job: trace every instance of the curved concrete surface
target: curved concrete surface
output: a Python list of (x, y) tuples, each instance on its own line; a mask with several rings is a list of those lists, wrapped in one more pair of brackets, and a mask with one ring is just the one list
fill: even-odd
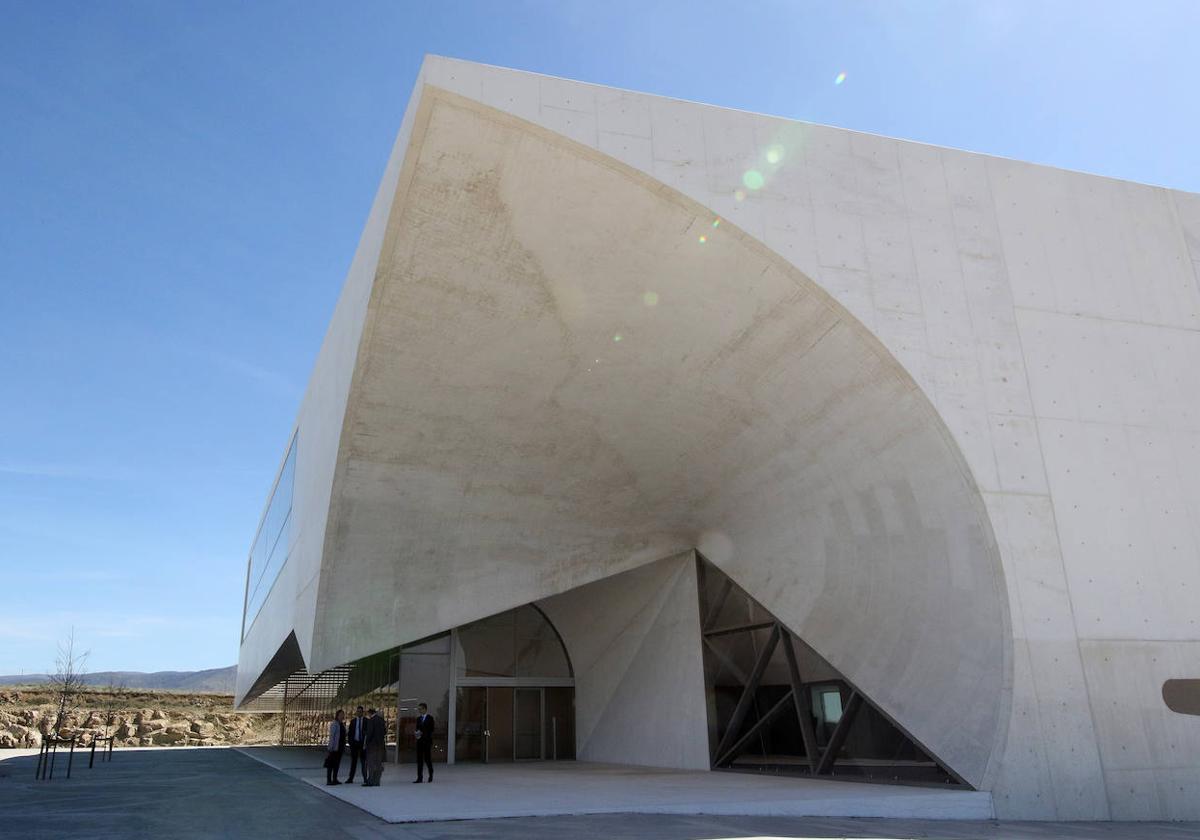
[(970, 472), (936, 412), (905, 370), (846, 310), (789, 262), (688, 198), (630, 167), (531, 124), (441, 90), (423, 90), (367, 310), (338, 456), (320, 578), (310, 672), (569, 589), (696, 546), (781, 618), (953, 770), (977, 786), (1005, 733), (1010, 639), (1003, 579), (991, 529)]

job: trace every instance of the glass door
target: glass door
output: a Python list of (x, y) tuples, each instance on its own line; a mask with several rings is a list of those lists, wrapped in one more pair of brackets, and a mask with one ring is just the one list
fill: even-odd
[(486, 691), (486, 711), (487, 727), (485, 731), (485, 761), (490, 762), (512, 761), (514, 757), (513, 742), (514, 703), (514, 688), (487, 686)]
[(544, 732), (543, 749), (545, 758), (553, 760), (575, 759), (574, 704), (574, 687), (569, 687), (544, 687)]
[(457, 688), (455, 732), (455, 759), (462, 762), (481, 761), (486, 759), (487, 704), (487, 689), (483, 687), (461, 687)]
[(514, 742), (514, 756), (516, 760), (539, 760), (544, 758), (542, 737), (543, 731), (543, 690), (539, 688), (516, 688), (515, 693), (515, 705), (513, 722)]

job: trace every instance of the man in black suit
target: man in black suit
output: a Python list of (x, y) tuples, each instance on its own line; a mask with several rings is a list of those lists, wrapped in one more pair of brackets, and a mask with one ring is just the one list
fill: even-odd
[(432, 742), (435, 723), (432, 715), (428, 714), (428, 705), (422, 702), (418, 706), (419, 715), (415, 727), (416, 749), (418, 776), (414, 783), (423, 783), (423, 768), (428, 767), (428, 780), (431, 784), (433, 780), (432, 751)]
[(377, 715), (374, 707), (367, 710), (364, 743), (365, 786), (379, 786), (383, 769), (382, 765), (385, 751), (387, 725), (382, 715)]
[(353, 783), (355, 776), (356, 768), (361, 764), (363, 776), (366, 777), (366, 765), (362, 755), (364, 740), (366, 719), (364, 715), (364, 709), (361, 705), (356, 708), (355, 716), (350, 720), (348, 728), (348, 741), (351, 761), (347, 783)]

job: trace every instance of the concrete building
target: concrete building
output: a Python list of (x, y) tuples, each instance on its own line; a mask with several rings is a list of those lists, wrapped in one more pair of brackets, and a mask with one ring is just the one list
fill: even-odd
[(425, 61), (304, 399), (251, 556), (238, 678), (238, 705), (284, 704), (297, 714), (361, 696), (382, 698), (404, 749), (412, 701), (425, 698), (441, 722), (438, 756), (446, 761), (568, 758), (694, 769), (723, 768), (962, 786), (991, 793), (997, 816), (1044, 819), (1200, 819), (1200, 196), (975, 154), (441, 58)]

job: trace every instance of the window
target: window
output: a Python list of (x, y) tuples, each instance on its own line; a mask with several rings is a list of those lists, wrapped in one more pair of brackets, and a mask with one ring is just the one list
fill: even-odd
[(710, 736), (710, 754), (713, 768), (761, 772), (952, 785), (961, 781), (908, 736), (828, 662), (709, 561), (698, 555), (700, 611)]
[(537, 608), (528, 605), (463, 626), (455, 633), (460, 650), (456, 658), (459, 678), (571, 678), (572, 672), (566, 653), (556, 631)]
[(294, 436), (274, 487), (251, 551), (248, 566), (243, 629), (243, 639), (261, 608), (290, 552), (292, 539), (292, 509), (297, 437)]

